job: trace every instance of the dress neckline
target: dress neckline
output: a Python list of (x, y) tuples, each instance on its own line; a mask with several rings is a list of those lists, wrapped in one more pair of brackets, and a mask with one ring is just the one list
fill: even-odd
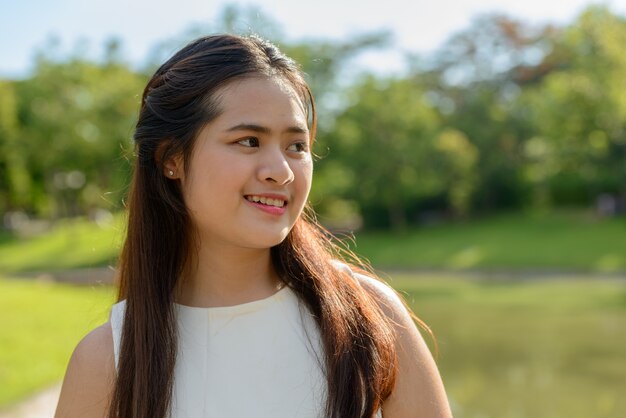
[(209, 313), (213, 315), (230, 315), (257, 311), (276, 302), (276, 301), (285, 299), (288, 294), (292, 292), (287, 285), (284, 285), (271, 295), (264, 298), (230, 306), (206, 307), (197, 307), (180, 304), (175, 302), (174, 305), (179, 312), (192, 315), (195, 314), (204, 314)]

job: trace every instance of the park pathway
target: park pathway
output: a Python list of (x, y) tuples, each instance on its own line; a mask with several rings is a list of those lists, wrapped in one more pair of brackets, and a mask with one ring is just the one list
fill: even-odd
[(61, 388), (60, 383), (39, 393), (8, 410), (4, 412), (0, 412), (0, 418), (53, 418), (60, 392)]

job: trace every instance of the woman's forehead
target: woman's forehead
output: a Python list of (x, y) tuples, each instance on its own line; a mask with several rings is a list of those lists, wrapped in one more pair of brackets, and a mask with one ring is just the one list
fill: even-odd
[(247, 77), (229, 82), (216, 93), (220, 116), (214, 121), (222, 124), (259, 123), (263, 121), (280, 124), (285, 123), (293, 125), (300, 125), (307, 129), (307, 120), (305, 108), (299, 95), (289, 82), (279, 77)]

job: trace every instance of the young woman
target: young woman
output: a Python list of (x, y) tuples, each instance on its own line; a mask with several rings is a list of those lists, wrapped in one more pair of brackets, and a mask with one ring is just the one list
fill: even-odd
[(109, 322), (88, 334), (78, 345), (69, 364), (57, 410), (56, 418), (86, 417), (135, 418), (229, 417), (438, 418), (451, 416), (440, 376), (429, 351), (401, 300), (388, 286), (345, 261), (318, 225), (304, 213), (313, 170), (311, 149), (317, 120), (312, 96), (297, 65), (271, 44), (254, 37), (224, 35), (201, 38), (186, 46), (157, 70), (145, 89), (135, 135), (137, 159), (130, 192), (127, 235), (119, 263), (119, 302), (113, 306)]

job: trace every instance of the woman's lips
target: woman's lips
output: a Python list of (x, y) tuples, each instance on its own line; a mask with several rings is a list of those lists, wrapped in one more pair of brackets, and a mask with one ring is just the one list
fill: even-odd
[(264, 204), (260, 202), (256, 202), (246, 199), (246, 202), (252, 206), (269, 214), (276, 215), (281, 215), (285, 213), (286, 209), (286, 202), (285, 205), (281, 207)]
[(267, 213), (274, 215), (281, 215), (285, 212), (285, 208), (287, 205), (287, 199), (281, 195), (273, 194), (253, 194), (249, 195), (244, 195), (246, 202), (259, 209)]

